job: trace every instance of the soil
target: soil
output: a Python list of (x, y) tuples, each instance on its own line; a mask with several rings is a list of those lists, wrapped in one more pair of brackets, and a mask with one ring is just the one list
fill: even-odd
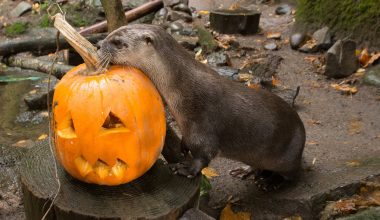
[[(296, 101), (296, 108), (306, 127), (307, 139), (304, 156), (304, 170), (299, 180), (293, 185), (275, 193), (263, 193), (257, 191), (252, 180), (242, 180), (231, 177), (228, 171), (241, 165), (240, 163), (222, 158), (216, 158), (210, 165), (220, 175), (211, 179), (212, 189), (209, 194), (209, 199), (201, 202), (201, 209), (210, 215), (217, 217), (227, 202), (232, 202), (234, 210), (250, 211), (254, 219), (280, 219), (292, 216), (300, 215), (307, 219), (314, 217), (323, 207), (327, 199), (338, 200), (340, 196), (352, 194), (349, 187), (345, 187), (356, 183), (372, 175), (380, 175), (380, 105), (380, 88), (364, 85), (361, 78), (357, 77), (355, 86), (359, 89), (355, 95), (345, 95), (331, 87), (331, 83), (339, 83), (346, 79), (334, 80), (329, 80), (321, 74), (320, 65), (315, 65), (304, 58), (323, 57), (324, 53), (316, 54), (306, 54), (291, 50), (287, 41), (294, 22), (294, 15), (275, 15), (276, 4), (249, 5), (259, 9), (262, 13), (260, 24), (261, 33), (251, 36), (235, 35), (241, 47), (247, 48), (246, 55), (269, 54), (279, 55), (283, 58), (275, 76), (279, 83), (279, 88), (292, 88), (301, 87), (300, 93)], [(42, 134), (47, 132), (47, 119), (35, 126), (31, 121), (22, 123), (16, 121), (17, 117), (27, 110), (21, 96), (34, 88), (29, 81), (13, 83), (0, 83), (0, 219), (24, 219), (22, 199), (17, 177), (17, 165), (25, 150)], [(1, 3), (0, 16), (5, 16), (7, 11), (11, 10), (18, 1), (7, 1)], [(264, 42), (274, 41), (280, 48), (275, 51), (267, 51), (263, 49)], [(231, 58), (232, 66), (236, 68), (241, 66), (247, 56)], [(267, 40), (265, 35), (269, 32), (281, 32), (281, 40)], [(1, 68), (0, 76), (18, 74), (25, 71), (12, 72), (9, 68)], [(22, 140), (29, 140), (28, 144), (20, 145), (11, 146)], [(341, 194), (332, 194), (337, 189), (344, 189)], [(25, 14), (22, 19), (30, 19), (32, 15)], [(312, 217), (310, 207), (315, 208)], [(230, 56), (235, 52), (230, 51)], [(4, 35), (0, 39), (5, 39)], [(316, 203), (318, 199), (322, 201)], [(317, 204), (313, 206), (309, 203)]]

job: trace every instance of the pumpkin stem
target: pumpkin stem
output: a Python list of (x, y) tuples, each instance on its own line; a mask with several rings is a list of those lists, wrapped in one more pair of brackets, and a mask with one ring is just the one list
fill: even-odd
[(95, 75), (99, 73), (95, 70), (101, 70), (100, 59), (97, 53), (97, 49), (85, 38), (81, 35), (66, 21), (61, 13), (57, 13), (57, 14), (53, 16), (54, 22), (54, 26), (65, 38), (68, 42), (80, 55), (83, 59), (86, 65), (88, 70), (85, 74), (90, 75)]

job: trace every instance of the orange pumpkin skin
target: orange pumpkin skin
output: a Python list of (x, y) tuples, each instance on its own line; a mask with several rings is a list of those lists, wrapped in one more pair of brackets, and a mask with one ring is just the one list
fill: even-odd
[(58, 159), (68, 173), (74, 177), (85, 182), (103, 185), (117, 185), (129, 182), (141, 176), (154, 164), (161, 152), (164, 142), (166, 130), (165, 112), (160, 95), (152, 83), (141, 71), (129, 67), (113, 66), (106, 72), (100, 75), (86, 76), (78, 73), (87, 69), (83, 63), (69, 71), (56, 86), (53, 101), (55, 144)]

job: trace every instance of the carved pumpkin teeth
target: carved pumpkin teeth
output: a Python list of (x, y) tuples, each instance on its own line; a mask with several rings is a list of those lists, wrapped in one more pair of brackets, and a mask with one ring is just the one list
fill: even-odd
[(74, 160), (74, 162), (81, 176), (84, 177), (88, 175), (89, 173), (93, 171), (93, 169), (89, 162), (85, 160), (82, 156), (80, 156)]
[(127, 164), (122, 161), (118, 159), (114, 166), (112, 167), (111, 172), (116, 178), (121, 179), (122, 179), (124, 175), (125, 176), (127, 169)]
[(95, 163), (94, 168), (94, 170), (96, 174), (101, 178), (99, 179), (103, 179), (108, 176), (108, 175), (110, 171), (110, 169), (108, 165), (103, 162), (99, 160)]

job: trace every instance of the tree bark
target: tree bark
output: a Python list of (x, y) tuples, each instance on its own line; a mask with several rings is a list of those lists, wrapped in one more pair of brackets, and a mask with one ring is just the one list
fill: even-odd
[[(163, 4), (162, 0), (153, 0), (142, 5), (129, 11), (125, 12), (125, 17), (128, 22), (133, 21), (143, 16), (159, 9), (163, 6)], [(107, 30), (107, 21), (104, 21), (100, 22), (85, 28), (78, 32), (81, 33), (79, 34), (85, 35), (104, 32)]]
[(104, 9), (107, 21), (108, 31), (109, 32), (111, 32), (122, 26), (127, 25), (127, 20), (124, 14), (124, 12), (121, 0), (101, 0), (101, 3)]
[[(51, 210), (48, 213), (46, 220), (66, 219), (87, 220), (98, 219), (96, 220), (123, 219), (165, 219), (172, 220), (180, 218), (185, 211), (195, 206), (199, 197), (200, 183), (200, 175), (194, 178), (189, 178), (173, 175), (168, 166), (164, 165), (163, 161), (158, 160), (155, 164), (149, 171), (139, 178), (129, 183), (117, 186), (102, 186), (84, 183), (74, 179), (69, 175), (58, 164), (58, 177), (61, 184), (61, 188)], [(20, 167), (21, 185), (23, 193), (24, 206), (27, 219), (40, 219), (44, 215), (51, 203), (53, 197), (57, 191), (58, 185), (55, 178), (54, 163), (54, 159), (50, 151), (48, 141), (37, 143), (24, 157)]]
[(25, 69), (30, 69), (35, 70), (41, 72), (48, 73), (52, 72), (52, 76), (53, 75), (59, 79), (61, 79), (63, 75), (71, 69), (73, 68), (73, 66), (62, 64), (55, 63), (43, 60), (39, 60), (38, 58), (33, 58), (23, 57), (13, 56), (6, 59), (6, 61), (7, 65), (15, 67), (19, 67)]
[[(56, 50), (56, 36), (50, 37), (31, 37), (16, 39), (7, 40), (0, 42), (0, 56), (8, 56), (10, 55), (28, 51), (32, 51), (34, 53), (45, 53), (52, 52)], [(91, 43), (95, 43), (105, 38), (107, 34), (95, 34), (86, 37)], [(60, 49), (64, 49), (71, 48), (69, 44), (62, 36), (59, 40), (59, 45)]]

